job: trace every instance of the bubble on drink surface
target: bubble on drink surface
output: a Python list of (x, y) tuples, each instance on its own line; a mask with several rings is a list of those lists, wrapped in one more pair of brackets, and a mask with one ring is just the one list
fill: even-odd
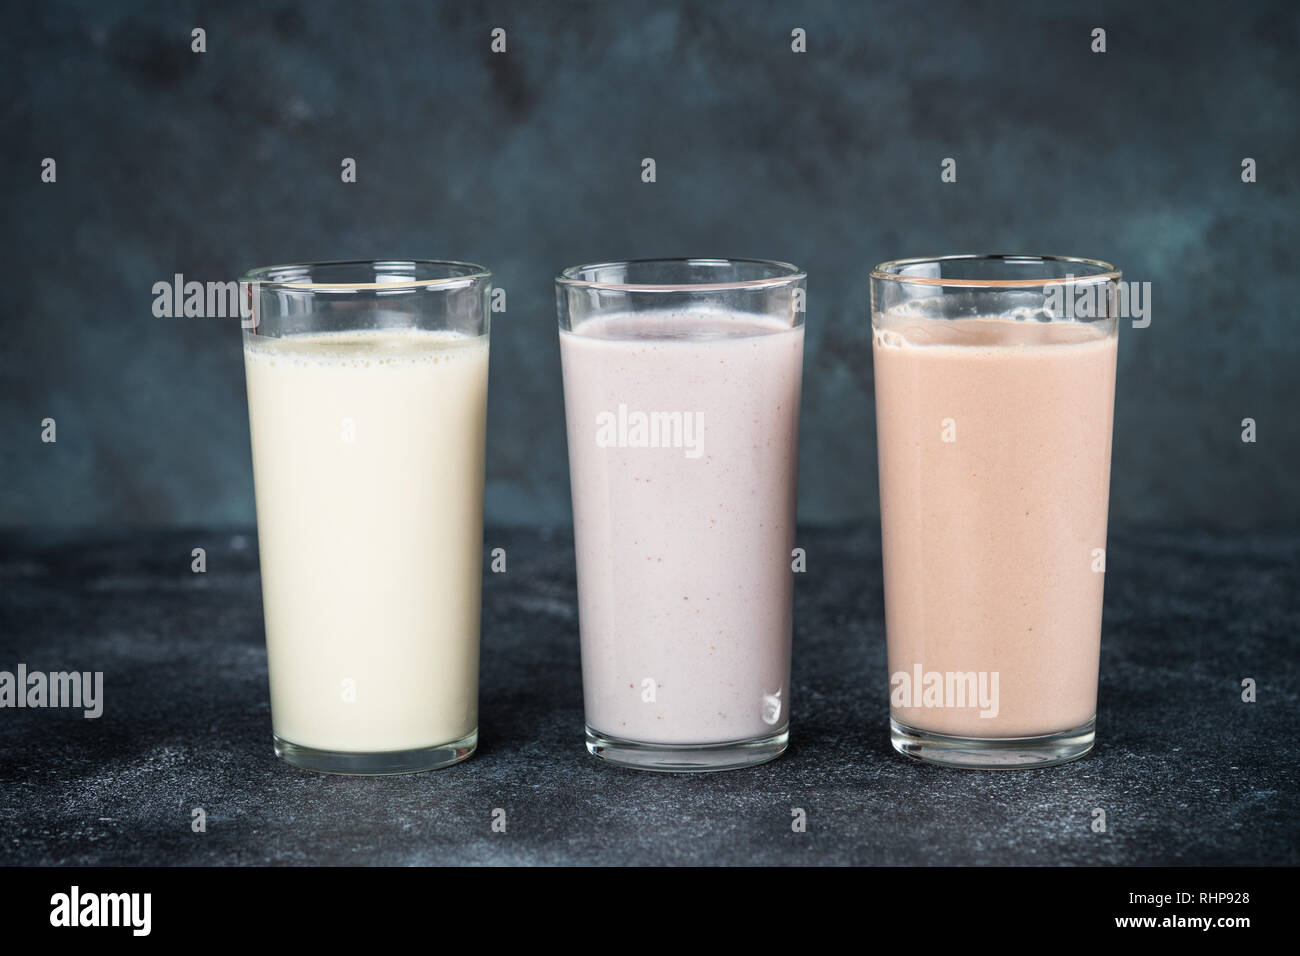
[(905, 340), (901, 334), (892, 330), (878, 328), (874, 330), (874, 336), (875, 344), (882, 348), (899, 348), (903, 347)]
[(469, 355), (486, 346), (486, 336), (475, 336), (457, 331), (408, 328), (380, 328), (375, 329), (303, 333), (277, 337), (267, 336), (250, 337), (245, 344), (245, 354), (251, 360), (274, 365), (277, 358), (292, 367), (306, 368), (331, 367), (368, 368), (372, 365), (397, 368), (420, 364), (437, 364), (442, 361)]
[(793, 331), (789, 323), (761, 314), (707, 307), (667, 308), (604, 315), (582, 321), (566, 333), (592, 338), (615, 340), (644, 340), (651, 345), (669, 342), (696, 342), (710, 340), (756, 337)]

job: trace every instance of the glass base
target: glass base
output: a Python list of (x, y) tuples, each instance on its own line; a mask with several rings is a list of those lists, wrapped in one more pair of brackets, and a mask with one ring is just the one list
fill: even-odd
[(679, 773), (721, 771), (754, 766), (775, 759), (787, 749), (789, 738), (788, 726), (774, 734), (753, 740), (696, 745), (645, 743), (615, 738), (600, 733), (587, 726), (586, 731), (586, 747), (591, 754), (618, 765), (641, 770)]
[(466, 736), (443, 745), (399, 751), (369, 752), (328, 751), (295, 744), (273, 734), (275, 754), (291, 765), (314, 772), (344, 775), (383, 775), (421, 772), (443, 768), (465, 760), (473, 754), (477, 745), (477, 728)]
[(967, 769), (1017, 769), (1053, 766), (1081, 758), (1092, 750), (1095, 740), (1095, 717), (1081, 727), (1045, 736), (1013, 738), (971, 738), (945, 735), (906, 726), (891, 718), (891, 744), (900, 753), (932, 764)]

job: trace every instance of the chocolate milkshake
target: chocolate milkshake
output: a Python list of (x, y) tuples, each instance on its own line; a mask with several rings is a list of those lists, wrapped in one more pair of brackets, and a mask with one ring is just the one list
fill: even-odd
[(1117, 336), (1115, 321), (1046, 321), (1046, 313), (1024, 310), (936, 319), (937, 304), (920, 308), (913, 303), (875, 314), (873, 336), (888, 660), (895, 746), (931, 759), (970, 767), (1052, 763), (1078, 756), (1091, 746), (1097, 691)]

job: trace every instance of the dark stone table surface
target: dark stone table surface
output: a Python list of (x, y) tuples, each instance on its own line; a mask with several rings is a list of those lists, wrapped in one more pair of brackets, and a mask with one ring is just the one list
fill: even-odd
[[(791, 748), (781, 759), (758, 768), (708, 775), (647, 774), (609, 766), (584, 751), (572, 543), (568, 532), (488, 530), (487, 546), (507, 548), (508, 572), (485, 575), (480, 749), (470, 761), (441, 772), (382, 778), (319, 776), (287, 766), (273, 756), (255, 538), (250, 531), (172, 531), (90, 536), (19, 532), (0, 535), (0, 669), (104, 671), (104, 716), (92, 721), (64, 710), (0, 709), (0, 864), (1257, 864), (1300, 863), (1296, 769), (1300, 723), (1299, 536), (1249, 537), (1111, 528), (1096, 751), (1064, 767), (1018, 772), (971, 772), (928, 767), (898, 756), (889, 746), (879, 538), (875, 528), (806, 530), (808, 570), (797, 578)], [(792, 807), (807, 811), (807, 832), (791, 832)], [(189, 570), (194, 547), (206, 548), (207, 572)], [(1257, 681), (1258, 702), (1241, 701), (1242, 679)], [(506, 833), (491, 828), (495, 808), (506, 809)], [(206, 833), (190, 828), (196, 806), (206, 813)], [(1106, 811), (1106, 832), (1093, 830), (1095, 808)]]

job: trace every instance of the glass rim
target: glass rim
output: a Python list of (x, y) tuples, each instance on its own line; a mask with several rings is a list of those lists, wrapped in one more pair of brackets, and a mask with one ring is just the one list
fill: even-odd
[[(380, 290), (391, 292), (439, 287), (462, 287), (467, 284), (491, 278), (491, 270), (478, 264), (455, 260), (425, 259), (356, 259), (352, 260), (327, 260), (281, 264), (254, 268), (246, 272), (238, 281), (242, 284), (256, 285), (260, 288), (302, 293), (325, 292), (355, 292)], [(427, 278), (401, 278), (392, 282), (325, 282), (280, 277), (297, 272), (309, 276), (317, 270), (360, 266), (373, 268), (385, 265), (410, 268), (414, 276), (421, 268), (435, 267), (458, 270), (455, 274), (444, 275)]]
[[(996, 289), (1003, 288), (1039, 288), (1050, 285), (1069, 285), (1103, 283), (1120, 279), (1123, 273), (1112, 264), (1099, 260), (1079, 257), (1021, 254), (955, 254), (951, 255), (906, 258), (887, 261), (872, 269), (870, 277), (873, 281), (894, 282), (936, 287)], [(985, 279), (904, 275), (894, 270), (916, 265), (974, 261), (991, 261), (1037, 263), (1049, 262), (1073, 264), (1095, 270), (1083, 275), (1027, 278)]]
[[(555, 279), (558, 286), (620, 292), (698, 292), (773, 288), (806, 279), (806, 272), (785, 261), (752, 258), (700, 257), (668, 257), (602, 261), (565, 268)], [(762, 278), (725, 282), (649, 283), (618, 283), (579, 278), (580, 273), (603, 268), (644, 264), (709, 265), (755, 265), (771, 268), (776, 274)]]

